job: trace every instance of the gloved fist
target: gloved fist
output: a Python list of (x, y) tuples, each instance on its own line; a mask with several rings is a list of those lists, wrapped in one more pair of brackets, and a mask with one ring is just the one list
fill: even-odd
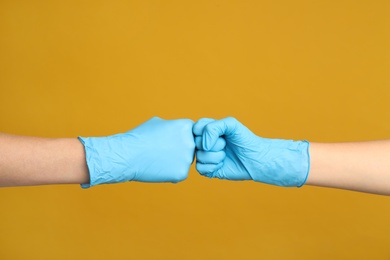
[(187, 119), (171, 120), (165, 120), (155, 117), (126, 133), (105, 137), (91, 137), (87, 138), (79, 137), (79, 139), (85, 147), (86, 158), (90, 176), (90, 184), (85, 184), (81, 186), (84, 188), (105, 183), (115, 183), (129, 181), (152, 182), (171, 182), (176, 183), (187, 179), (189, 169), (194, 159), (194, 151), (195, 147), (193, 134), (192, 133), (193, 121)]
[(217, 178), (231, 180), (251, 180), (281, 186), (302, 186), (306, 181), (309, 170), (309, 143), (306, 141), (298, 141), (262, 138), (255, 135), (247, 128), (234, 118), (230, 117), (220, 120), (216, 120), (204, 118), (199, 120), (193, 127), (193, 132), (195, 136), (197, 162), (196, 167), (199, 173), (210, 178)]

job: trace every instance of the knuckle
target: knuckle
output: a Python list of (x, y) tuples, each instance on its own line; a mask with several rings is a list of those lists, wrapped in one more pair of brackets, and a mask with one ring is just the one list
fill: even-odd
[(183, 168), (184, 169), (182, 169), (175, 174), (174, 179), (175, 182), (180, 182), (186, 180), (188, 176), (188, 172), (187, 170)]
[(205, 152), (203, 151), (197, 151), (196, 154), (196, 158), (198, 162), (203, 163), (204, 163), (204, 159), (206, 156)]
[(196, 144), (195, 146), (195, 141), (192, 137), (189, 142), (188, 148), (189, 147), (191, 153), (193, 153), (193, 149), (194, 151)]
[(220, 153), (221, 161), (223, 161), (226, 157), (226, 152), (225, 151), (221, 151)]
[(229, 116), (231, 117), (228, 117), (224, 120), (228, 123), (233, 124), (237, 124), (239, 122), (235, 117)]
[(200, 136), (196, 136), (194, 140), (194, 141), (196, 145), (196, 146), (201, 147), (202, 139)]
[(198, 163), (196, 163), (196, 170), (200, 173), (202, 173), (202, 168), (200, 164)]
[(180, 120), (183, 125), (192, 129), (193, 125), (194, 125), (194, 121), (190, 119), (182, 119)]
[(224, 124), (227, 129), (229, 129), (229, 131), (228, 131), (230, 134), (235, 132), (241, 123), (235, 118), (233, 117), (229, 117), (224, 120)]
[(204, 127), (204, 131), (209, 132), (213, 130), (212, 127), (213, 126), (207, 125)]

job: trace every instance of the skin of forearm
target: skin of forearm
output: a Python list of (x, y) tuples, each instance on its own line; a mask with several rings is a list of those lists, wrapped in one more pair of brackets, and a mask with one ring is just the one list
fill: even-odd
[(311, 165), (309, 175), (306, 184), (310, 185), (337, 188), (386, 195), (390, 195), (390, 140), (382, 140), (380, 141), (354, 142), (348, 143), (310, 143), (310, 150)]
[(85, 158), (85, 154), (83, 146), (76, 138), (44, 138), (20, 136), (6, 134), (0, 133), (0, 186), (4, 187), (9, 186), (41, 185), (50, 184), (80, 184), (89, 182), (89, 176)]

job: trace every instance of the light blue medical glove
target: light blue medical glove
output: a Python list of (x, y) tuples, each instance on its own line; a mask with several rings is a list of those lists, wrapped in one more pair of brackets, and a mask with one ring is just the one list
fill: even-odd
[(220, 120), (206, 119), (201, 119), (194, 125), (193, 130), (195, 137), (197, 163), (196, 167), (199, 173), (210, 178), (217, 178), (231, 180), (251, 180), (281, 186), (294, 186), (301, 187), (307, 180), (310, 165), (309, 150), (309, 143), (306, 141), (298, 141), (275, 139), (268, 139), (257, 136), (242, 124), (234, 118), (231, 117)]
[(155, 117), (126, 133), (105, 137), (91, 137), (87, 138), (79, 137), (79, 139), (85, 148), (86, 158), (90, 176), (90, 184), (86, 184), (80, 185), (84, 188), (100, 184), (109, 183), (115, 183), (128, 181), (151, 182), (169, 182), (176, 183), (187, 179), (189, 169), (194, 159), (194, 152), (195, 148), (194, 137), (192, 133), (193, 121), (187, 119), (171, 120), (165, 120)]

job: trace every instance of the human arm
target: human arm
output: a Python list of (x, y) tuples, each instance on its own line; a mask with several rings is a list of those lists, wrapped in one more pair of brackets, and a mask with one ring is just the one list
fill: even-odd
[(81, 184), (89, 182), (89, 176), (85, 156), (84, 148), (80, 141), (75, 138), (47, 138), (20, 136), (0, 133), (0, 187), (15, 186), (43, 185), (48, 184)]
[[(195, 124), (193, 129), (197, 142), (197, 169), (203, 175), (222, 179), (239, 180), (252, 180), (280, 186), (295, 186), (299, 187), (305, 184), (319, 186), (345, 189), (379, 194), (390, 195), (390, 160), (387, 159), (390, 153), (390, 140), (353, 143), (337, 143), (331, 144), (311, 143), (304, 141), (298, 141), (264, 138), (257, 136), (234, 118), (226, 118), (221, 120), (201, 119)], [(216, 149), (212, 147), (222, 138), (226, 140), (226, 146), (222, 149)]]
[(310, 150), (311, 165), (309, 175), (306, 184), (317, 186), (337, 188), (385, 195), (390, 195), (390, 140), (379, 140), (377, 141), (354, 142), (338, 143), (311, 143)]
[(169, 182), (176, 183), (186, 179), (194, 157), (194, 138), (192, 132), (193, 121), (187, 119), (171, 120), (165, 120), (155, 117), (125, 133), (102, 137), (79, 137), (79, 140), (66, 138), (60, 139), (15, 136), (3, 134), (0, 137), (0, 186), (10, 186), (56, 184), (74, 183), (81, 184), (85, 188), (99, 184), (114, 183), (129, 181), (152, 182)]

